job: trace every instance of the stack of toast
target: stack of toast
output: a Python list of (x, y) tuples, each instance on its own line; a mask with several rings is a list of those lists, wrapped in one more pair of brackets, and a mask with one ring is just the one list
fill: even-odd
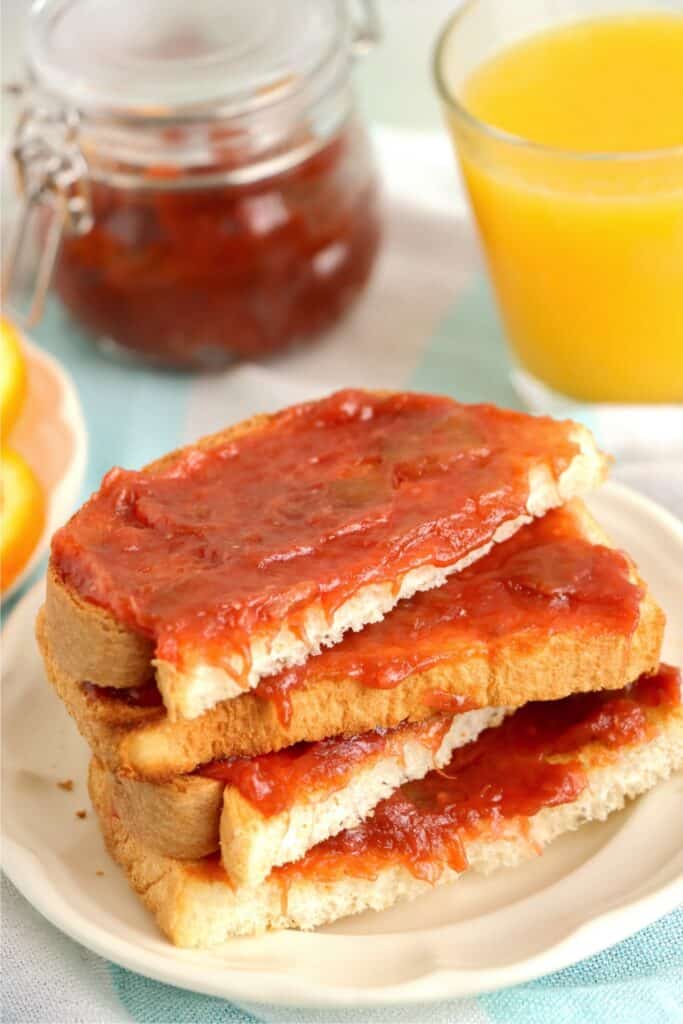
[(683, 764), (683, 723), (678, 672), (659, 663), (665, 618), (628, 555), (613, 548), (580, 499), (606, 476), (607, 460), (584, 427), (429, 395), (348, 390), (233, 427), (135, 472), (116, 469), (53, 540), (45, 603), (36, 627), (47, 676), (92, 748), (89, 787), (107, 847), (169, 938), (181, 946), (205, 946), (266, 929), (313, 928), (345, 915), (384, 908), (471, 871), (489, 872), (534, 855), (557, 836), (616, 810)]

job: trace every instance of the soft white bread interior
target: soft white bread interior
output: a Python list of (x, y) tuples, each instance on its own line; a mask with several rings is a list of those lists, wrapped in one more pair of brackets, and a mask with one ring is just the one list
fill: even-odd
[[(220, 664), (212, 664), (190, 650), (184, 650), (182, 671), (163, 659), (153, 660), (158, 685), (171, 721), (196, 718), (219, 703), (241, 696), (246, 688), (254, 688), (260, 680), (290, 666), (301, 664), (309, 657), (338, 642), (347, 630), (357, 630), (384, 617), (398, 602), (419, 591), (441, 586), (449, 574), (459, 571), (485, 555), (495, 543), (503, 542), (532, 519), (599, 486), (607, 472), (607, 459), (596, 446), (591, 434), (581, 425), (567, 424), (567, 438), (576, 444), (578, 450), (565, 470), (557, 475), (551, 467), (551, 461), (534, 465), (529, 472), (529, 493), (525, 513), (502, 523), (488, 542), (467, 553), (465, 557), (447, 566), (423, 565), (387, 582), (362, 585), (329, 616), (320, 603), (312, 603), (302, 623), (283, 619), (276, 628), (254, 633), (249, 639), (247, 659), (241, 650), (223, 649)], [(120, 626), (109, 614), (79, 598), (51, 569), (47, 582), (45, 629), (53, 659), (67, 676), (103, 686), (136, 687), (151, 674), (153, 650), (149, 641)], [(202, 442), (206, 448), (229, 436), (228, 432)], [(154, 465), (164, 467), (170, 457)]]
[[(419, 778), (449, 761), (452, 751), (476, 738), (480, 732), (503, 721), (504, 709), (486, 708), (465, 712), (450, 719), (441, 716), (386, 732), (382, 749), (368, 746), (362, 759), (355, 760), (347, 778), (333, 776), (327, 785), (309, 786), (294, 792), (292, 802), (286, 810), (267, 816), (240, 794), (239, 788), (201, 775), (185, 775), (157, 785), (114, 775), (114, 805), (124, 827), (156, 852), (180, 859), (197, 859), (221, 848), (224, 866), (236, 883), (256, 885), (276, 866), (299, 858), (312, 846), (362, 820), (377, 804), (405, 782)], [(334, 749), (329, 747), (325, 756), (334, 757)]]
[[(368, 909), (383, 910), (401, 899), (413, 899), (429, 889), (429, 884), (414, 877), (404, 866), (390, 861), (370, 880), (341, 873), (335, 880), (318, 881), (313, 877), (293, 875), (284, 889), (276, 873), (258, 887), (231, 887), (223, 873), (209, 870), (205, 861), (189, 862), (161, 857), (130, 834), (112, 811), (112, 775), (94, 758), (90, 769), (90, 792), (109, 851), (125, 872), (129, 882), (155, 916), (161, 929), (177, 946), (204, 947), (222, 943), (232, 936), (257, 933), (267, 929), (310, 929)], [(482, 833), (464, 843), (471, 870), (488, 873), (532, 857), (559, 836), (592, 820), (602, 820), (625, 805), (626, 800), (642, 793), (683, 765), (683, 715), (679, 709), (659, 709), (657, 734), (646, 743), (621, 748), (610, 754), (599, 744), (589, 745), (578, 754), (590, 783), (572, 803), (545, 808), (531, 818), (510, 818), (504, 833)], [(459, 876), (445, 865), (437, 884), (453, 881)]]

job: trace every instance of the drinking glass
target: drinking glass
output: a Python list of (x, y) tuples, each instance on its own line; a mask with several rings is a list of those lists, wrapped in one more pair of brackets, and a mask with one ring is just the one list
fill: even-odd
[[(683, 145), (644, 152), (580, 152), (538, 144), (483, 123), (468, 110), (463, 99), (464, 86), (472, 72), (502, 50), (535, 34), (584, 20), (618, 15), (683, 14), (683, 0), (471, 0), (458, 10), (444, 28), (437, 45), (434, 64), (436, 82), (477, 223), (509, 346), (516, 366), (515, 377), (521, 393), (557, 392), (583, 401), (683, 402)], [(683, 92), (670, 106), (683, 124)]]

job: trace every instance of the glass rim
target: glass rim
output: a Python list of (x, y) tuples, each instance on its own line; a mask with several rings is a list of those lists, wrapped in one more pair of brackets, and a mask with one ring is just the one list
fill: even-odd
[(457, 98), (447, 84), (443, 70), (443, 60), (446, 43), (451, 33), (467, 13), (482, 0), (466, 0), (463, 4), (448, 18), (437, 36), (432, 58), (432, 72), (438, 94), (442, 102), (471, 128), (494, 141), (544, 157), (552, 157), (591, 164), (612, 162), (625, 163), (683, 157), (683, 144), (644, 150), (581, 151), (540, 143), (497, 127), (477, 117)]

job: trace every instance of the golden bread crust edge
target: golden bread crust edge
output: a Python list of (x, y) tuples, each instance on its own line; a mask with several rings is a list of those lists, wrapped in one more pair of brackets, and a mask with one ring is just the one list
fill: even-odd
[(112, 773), (112, 805), (124, 826), (144, 844), (162, 855), (182, 860), (199, 859), (217, 850), (219, 845), (220, 821), (224, 803), (224, 783), (200, 776), (184, 775), (165, 783), (159, 784), (134, 780)]

